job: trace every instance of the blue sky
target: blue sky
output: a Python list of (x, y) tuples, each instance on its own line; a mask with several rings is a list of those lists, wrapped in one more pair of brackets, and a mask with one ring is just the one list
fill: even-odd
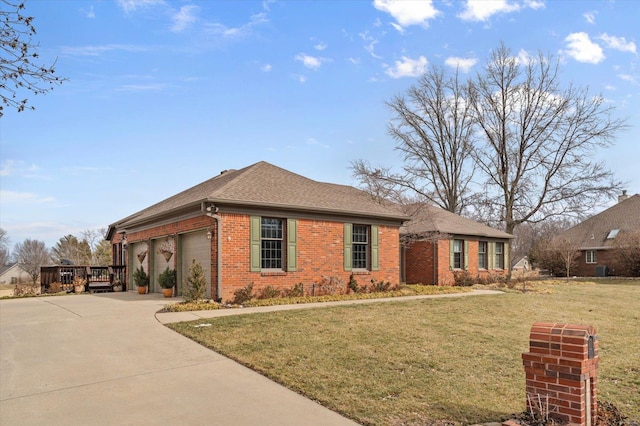
[(597, 155), (627, 184), (630, 193), (640, 193), (640, 63), (638, 55), (640, 7), (636, 1), (404, 1), (304, 1), (27, 0), (26, 13), (34, 17), (42, 62), (49, 63), (57, 57), (57, 73), (70, 79), (47, 95), (29, 98), (37, 110), (18, 113), (7, 109), (0, 122), (0, 227), (7, 229), (12, 246), (28, 237), (38, 239), (51, 246), (67, 233), (79, 236), (83, 230), (100, 228), (213, 176), (225, 169), (237, 169), (263, 160), (319, 181), (356, 185), (349, 168), (352, 160), (365, 159), (374, 164), (397, 166), (402, 162), (386, 129), (391, 113), (383, 103), (413, 85), (422, 71), (430, 65), (458, 66), (471, 76), (483, 66), (489, 54), (502, 41), (517, 54), (552, 53), (562, 60), (562, 81), (588, 87), (616, 107), (618, 117), (626, 117), (631, 128), (620, 136), (615, 146)]

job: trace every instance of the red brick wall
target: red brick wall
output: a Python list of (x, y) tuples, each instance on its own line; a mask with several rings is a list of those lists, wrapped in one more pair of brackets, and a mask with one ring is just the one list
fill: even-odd
[[(450, 269), (450, 257), (449, 239), (445, 239), (437, 241), (436, 255), (437, 281), (435, 284), (433, 279), (434, 258), (433, 254), (434, 244), (427, 241), (421, 241), (415, 242), (408, 246), (405, 252), (405, 279), (407, 283), (414, 284), (420, 283), (427, 285), (434, 284), (445, 286), (455, 285), (454, 274), (455, 270)], [(490, 275), (503, 275), (507, 272), (503, 270), (487, 270), (478, 268), (478, 240), (472, 240), (466, 239), (469, 245), (468, 252), (468, 268), (467, 272), (474, 278), (481, 277), (486, 277)]]
[[(250, 271), (250, 215), (239, 214), (220, 213), (222, 221), (222, 301), (228, 301), (232, 299), (236, 290), (254, 283), (254, 293), (269, 285), (281, 289), (290, 288), (301, 282), (308, 288), (324, 276), (334, 276), (343, 280), (346, 286), (349, 280), (350, 271), (344, 271), (343, 246), (344, 223), (321, 220), (298, 219), (297, 236), (297, 272), (263, 273)], [(399, 235), (397, 227), (379, 225), (379, 270), (353, 274), (360, 285), (370, 285), (370, 279), (388, 281), (395, 285), (399, 283), (400, 274), (399, 243)], [(168, 235), (172, 235), (210, 227), (213, 232), (211, 256), (211, 294), (216, 296), (217, 276), (217, 229), (215, 220), (207, 216), (198, 217), (160, 226), (142, 231), (127, 233), (127, 243), (132, 243)], [(174, 267), (179, 256), (173, 256)]]
[(615, 266), (615, 256), (609, 250), (598, 250), (596, 253), (596, 257), (597, 263), (593, 264), (594, 263), (586, 264), (586, 255), (585, 251), (581, 251), (577, 262), (577, 266), (575, 274), (582, 277), (592, 277), (596, 276), (596, 267), (603, 266), (608, 266), (610, 275), (616, 275)]
[[(349, 280), (350, 271), (344, 271), (343, 245), (344, 233), (344, 223), (321, 220), (298, 219), (297, 234), (297, 271), (291, 272), (266, 273), (250, 271), (250, 216), (241, 214), (223, 214), (222, 221), (223, 232), (222, 255), (223, 270), (222, 277), (223, 289), (221, 298), (225, 301), (233, 299), (234, 291), (253, 283), (255, 293), (269, 285), (281, 289), (290, 288), (299, 283), (303, 283), (307, 291), (314, 282), (319, 282), (323, 276), (334, 276), (343, 280), (346, 286)], [(393, 284), (399, 284), (399, 235), (397, 227), (379, 226), (379, 271), (353, 274), (360, 285), (370, 285), (370, 279), (389, 281)]]

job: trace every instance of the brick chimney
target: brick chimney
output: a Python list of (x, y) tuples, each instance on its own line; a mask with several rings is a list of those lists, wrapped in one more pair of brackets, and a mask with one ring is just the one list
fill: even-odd
[(629, 196), (627, 194), (627, 190), (623, 190), (621, 195), (618, 196), (618, 203), (619, 203), (629, 198)]

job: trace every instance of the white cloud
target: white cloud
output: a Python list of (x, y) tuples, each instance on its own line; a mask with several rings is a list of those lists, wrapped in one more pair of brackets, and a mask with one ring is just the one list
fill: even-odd
[(392, 78), (413, 77), (417, 77), (423, 74), (428, 63), (427, 59), (423, 56), (421, 56), (417, 59), (413, 59), (403, 56), (401, 61), (395, 61), (395, 66), (387, 68), (388, 69), (384, 72)]
[(23, 161), (19, 161), (8, 159), (3, 162), (0, 168), (0, 176), (6, 177), (13, 176), (18, 176), (22, 178), (45, 178), (41, 173), (41, 168), (34, 164), (28, 165)]
[(105, 45), (81, 46), (78, 47), (64, 46), (61, 47), (62, 54), (76, 56), (99, 56), (104, 53), (112, 51), (123, 51), (132, 53), (150, 51), (154, 49), (154, 48), (147, 46), (128, 45), (110, 44)]
[(118, 91), (127, 92), (155, 92), (162, 91), (166, 88), (165, 84), (158, 83), (156, 84), (134, 84), (124, 85), (117, 89)]
[(272, 66), (269, 64), (265, 64), (260, 67), (260, 69), (264, 72), (268, 72), (272, 70)]
[(375, 46), (378, 42), (378, 40), (376, 39), (367, 32), (366, 31), (359, 34), (362, 40), (366, 43), (364, 47), (367, 52), (373, 57), (377, 59), (381, 59), (382, 57), (376, 54), (375, 51)]
[(611, 91), (615, 91), (616, 89), (616, 87), (612, 85), (608, 84), (604, 86), (605, 90)]
[(254, 27), (262, 23), (268, 22), (267, 15), (264, 13), (260, 13), (251, 16), (249, 22), (238, 27), (229, 27), (220, 23), (210, 23), (205, 26), (206, 27), (205, 31), (210, 34), (223, 37), (224, 38), (239, 38), (244, 37), (250, 34)]
[(196, 14), (198, 7), (194, 5), (186, 5), (181, 7), (179, 11), (172, 16), (173, 24), (171, 28), (172, 32), (181, 32), (188, 28), (192, 24), (197, 20)]
[(542, 9), (546, 7), (544, 1), (538, 0), (525, 0), (525, 6), (534, 10)]
[(594, 11), (592, 12), (585, 12), (583, 15), (588, 24), (594, 24), (596, 20), (596, 16), (594, 16), (598, 13)]
[(88, 10), (84, 12), (86, 17), (92, 19), (96, 17), (93, 5)]
[(326, 43), (321, 42), (317, 44), (314, 47), (315, 50), (322, 51), (326, 49), (328, 47)]
[(631, 41), (628, 43), (624, 37), (609, 36), (606, 32), (597, 37), (605, 43), (606, 47), (624, 52), (636, 53), (636, 47), (635, 43)]
[(308, 138), (306, 142), (308, 146), (309, 145), (312, 145), (319, 146), (326, 149), (330, 148), (329, 145), (323, 144), (319, 142), (314, 138)]
[(632, 75), (626, 74), (618, 74), (618, 77), (623, 80), (626, 81), (627, 81), (635, 85), (640, 84), (637, 79), (637, 78)]
[(307, 77), (303, 75), (297, 74), (291, 74), (292, 78), (293, 78), (298, 81), (298, 82), (302, 84), (306, 82), (307, 81)]
[(460, 19), (467, 21), (488, 21), (493, 15), (501, 13), (511, 13), (520, 10), (520, 6), (518, 4), (510, 3), (506, 0), (467, 0), (464, 11), (457, 15)]
[(138, 9), (142, 9), (158, 5), (164, 5), (166, 4), (164, 0), (117, 0), (118, 5), (128, 14), (129, 13), (137, 11)]
[(566, 54), (576, 60), (576, 61), (596, 64), (602, 62), (605, 58), (602, 48), (597, 44), (591, 41), (588, 34), (583, 32), (569, 34), (565, 39), (568, 49), (561, 52)]
[(351, 63), (355, 65), (359, 64), (361, 62), (360, 58), (356, 58), (350, 57), (349, 56), (348, 61)]
[(464, 73), (468, 73), (470, 70), (478, 61), (477, 59), (471, 58), (448, 57), (445, 61), (445, 65), (458, 69)]
[(308, 55), (304, 53), (301, 53), (295, 56), (295, 60), (302, 62), (305, 67), (316, 70), (320, 68), (322, 64), (322, 62), (326, 61), (325, 59)]
[(52, 203), (56, 200), (52, 197), (44, 197), (37, 194), (26, 192), (19, 192), (4, 190), (0, 190), (0, 199), (2, 199), (4, 203), (11, 204), (15, 204), (19, 203), (26, 204), (26, 203), (33, 204)]
[(400, 26), (405, 27), (413, 25), (420, 25), (426, 27), (430, 19), (433, 19), (441, 13), (433, 5), (431, 0), (415, 1), (389, 0), (374, 0), (373, 6), (379, 10), (390, 14), (397, 22)]

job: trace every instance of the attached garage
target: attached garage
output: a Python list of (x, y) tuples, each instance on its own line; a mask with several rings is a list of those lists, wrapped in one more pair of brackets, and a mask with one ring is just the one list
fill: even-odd
[(182, 295), (182, 291), (184, 284), (189, 272), (189, 268), (192, 264), (194, 260), (202, 265), (207, 281), (207, 297), (211, 299), (211, 242), (207, 237), (206, 230), (181, 234), (179, 237), (179, 242), (181, 257), (179, 261), (178, 276), (178, 295)]

